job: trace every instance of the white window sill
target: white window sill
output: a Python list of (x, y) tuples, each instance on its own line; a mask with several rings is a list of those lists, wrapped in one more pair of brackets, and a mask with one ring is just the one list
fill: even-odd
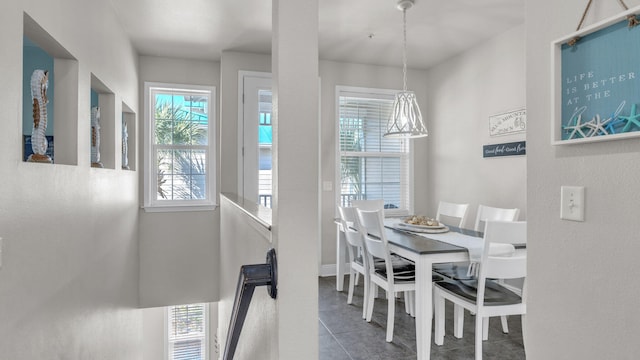
[(161, 212), (183, 212), (206, 211), (212, 211), (217, 208), (217, 204), (211, 204), (209, 205), (183, 205), (161, 206), (142, 206), (142, 209), (146, 212), (152, 213)]

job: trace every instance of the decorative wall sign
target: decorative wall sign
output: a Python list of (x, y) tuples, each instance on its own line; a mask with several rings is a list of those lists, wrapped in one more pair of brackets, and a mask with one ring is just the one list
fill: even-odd
[(507, 156), (524, 155), (526, 154), (526, 141), (520, 141), (518, 142), (514, 142), (497, 144), (483, 145), (483, 158)]
[[(635, 13), (640, 12), (640, 6), (619, 15), (584, 29), (552, 43), (553, 50), (552, 79), (552, 144), (556, 145), (618, 139), (640, 136), (640, 116), (637, 112), (637, 106), (640, 102), (640, 28), (636, 26), (630, 27), (628, 17), (635, 18)], [(566, 44), (577, 39), (574, 45)]]
[(512, 111), (506, 113), (495, 115), (489, 117), (489, 136), (495, 136), (526, 132), (526, 112), (525, 108), (520, 110)]

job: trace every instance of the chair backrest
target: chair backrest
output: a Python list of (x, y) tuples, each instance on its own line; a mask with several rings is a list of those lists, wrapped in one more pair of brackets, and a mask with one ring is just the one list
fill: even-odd
[(345, 235), (345, 238), (350, 245), (356, 247), (362, 247), (363, 245), (362, 234), (358, 231), (359, 227), (359, 222), (357, 216), (356, 207), (340, 207), (338, 208), (340, 216), (339, 220), (340, 222), (341, 228)]
[(496, 279), (508, 279), (525, 278), (527, 274), (527, 269), (526, 254), (518, 254), (510, 256), (493, 256), (489, 255), (490, 243), (497, 243), (520, 244), (527, 242), (526, 227), (527, 221), (497, 221), (487, 220), (484, 232), (484, 246), (478, 279), (478, 301), (480, 305), (484, 300), (484, 291), (487, 278)]
[(359, 209), (371, 211), (374, 210), (383, 210), (384, 208), (384, 200), (382, 199), (375, 199), (373, 200), (352, 200), (351, 202), (351, 206)]
[(475, 231), (483, 231), (484, 225), (487, 221), (518, 221), (519, 209), (517, 208), (509, 209), (492, 207), (479, 204), (474, 228)]
[[(469, 206), (469, 204), (462, 204), (452, 203), (441, 201), (440, 200), (436, 216), (436, 220), (440, 222), (458, 227), (462, 227), (466, 219)], [(457, 223), (453, 222), (457, 219)]]
[(368, 256), (373, 256), (384, 260), (390, 266), (390, 259), (387, 240), (384, 233), (383, 210), (378, 210), (370, 211), (357, 209), (358, 219), (360, 225), (360, 229), (365, 244), (364, 248)]

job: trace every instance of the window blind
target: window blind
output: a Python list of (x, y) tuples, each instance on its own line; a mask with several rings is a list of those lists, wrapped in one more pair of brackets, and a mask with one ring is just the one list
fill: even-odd
[(167, 339), (168, 357), (169, 360), (207, 360), (207, 308), (205, 303), (187, 305), (173, 306), (167, 307), (167, 327), (168, 335)]
[(392, 110), (393, 102), (393, 94), (339, 92), (339, 133), (341, 205), (348, 207), (353, 199), (383, 199), (388, 213), (401, 212), (407, 212), (410, 207), (409, 198), (409, 140), (387, 138), (383, 137), (386, 125)]

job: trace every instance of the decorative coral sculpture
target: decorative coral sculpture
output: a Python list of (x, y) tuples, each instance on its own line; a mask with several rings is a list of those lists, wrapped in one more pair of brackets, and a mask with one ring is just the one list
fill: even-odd
[(33, 162), (52, 163), (51, 158), (46, 153), (48, 147), (48, 143), (45, 134), (47, 126), (47, 111), (46, 106), (48, 102), (47, 96), (48, 80), (48, 70), (37, 69), (32, 73), (31, 82), (31, 91), (33, 107), (33, 124), (31, 140), (33, 154), (26, 161)]
[(122, 168), (126, 170), (130, 170), (128, 163), (128, 129), (126, 121), (123, 118), (122, 123)]
[(100, 116), (100, 107), (92, 107), (91, 110), (91, 167), (103, 168), (103, 165), (100, 161), (100, 122), (99, 124)]

